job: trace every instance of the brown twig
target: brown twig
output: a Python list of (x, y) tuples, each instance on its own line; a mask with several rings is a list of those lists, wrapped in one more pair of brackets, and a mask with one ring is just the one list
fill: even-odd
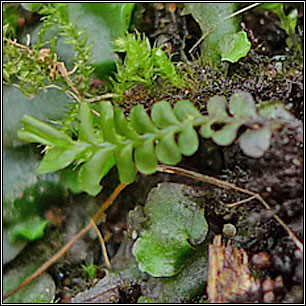
[[(249, 190), (239, 187), (231, 183), (225, 182), (215, 178), (196, 172), (177, 167), (170, 166), (164, 165), (159, 165), (156, 169), (160, 172), (166, 173), (183, 175), (194, 179), (221, 187), (226, 189), (230, 189), (253, 196), (245, 200), (245, 202), (249, 201), (253, 198), (254, 200), (255, 198), (263, 204), (268, 210), (272, 211), (272, 209), (266, 201), (258, 194)], [(303, 244), (294, 233), (277, 214), (272, 215), (278, 223), (282, 226), (299, 249), (303, 252)]]
[(108, 256), (107, 251), (104, 240), (102, 234), (99, 230), (95, 222), (91, 219), (92, 227), (95, 229), (100, 241), (101, 245), (102, 253), (106, 264), (109, 269), (111, 269), (111, 264)]
[(92, 218), (90, 223), (77, 234), (60, 250), (50, 259), (39, 268), (31, 275), (27, 278), (15, 288), (10, 291), (3, 296), (3, 300), (7, 299), (7, 298), (27, 285), (38, 276), (42, 273), (60, 258), (73, 244), (89, 230), (92, 226), (92, 221), (95, 222), (99, 219), (103, 212), (108, 209), (119, 194), (127, 185), (123, 184), (119, 184), (113, 192), (105, 202), (104, 202), (96, 213)]
[(9, 39), (5, 37), (3, 39), (8, 42), (12, 45), (17, 47), (28, 52), (30, 55), (34, 53), (33, 52), (29, 47), (19, 43), (18, 44), (16, 39), (14, 40)]

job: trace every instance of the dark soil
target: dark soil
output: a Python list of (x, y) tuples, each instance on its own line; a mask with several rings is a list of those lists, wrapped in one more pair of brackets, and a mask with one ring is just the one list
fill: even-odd
[[(183, 91), (161, 84), (155, 96), (149, 95), (144, 87), (138, 86), (127, 93), (123, 106), (127, 115), (132, 106), (140, 103), (148, 109), (157, 101), (164, 99), (172, 103), (182, 99), (189, 99), (204, 113), (208, 99), (215, 95), (223, 95), (227, 97), (238, 91), (249, 91), (257, 102), (282, 100), (296, 117), (296, 121), (288, 123), (277, 133), (273, 136), (271, 146), (261, 159), (253, 159), (245, 156), (237, 143), (221, 149), (210, 141), (201, 141), (200, 150), (193, 156), (185, 159), (178, 166), (220, 178), (260, 194), (272, 208), (273, 212), (268, 212), (258, 201), (254, 200), (233, 209), (226, 208), (222, 203), (230, 203), (243, 199), (242, 195), (203, 184), (187, 178), (159, 173), (151, 176), (139, 175), (135, 183), (126, 188), (112, 207), (108, 210), (106, 223), (101, 227), (104, 237), (110, 237), (107, 242), (108, 253), (115, 266), (123, 267), (125, 262), (117, 262), (120, 257), (117, 253), (128, 229), (127, 218), (128, 212), (138, 205), (144, 205), (147, 194), (158, 182), (169, 181), (179, 182), (202, 189), (206, 188), (212, 190), (209, 196), (210, 204), (205, 213), (213, 234), (222, 233), (223, 223), (233, 223), (238, 231), (237, 236), (232, 238), (234, 244), (245, 250), (248, 254), (252, 273), (258, 277), (261, 283), (270, 278), (284, 284), (267, 291), (262, 287), (256, 294), (240, 296), (233, 303), (271, 302), (288, 303), (303, 303), (303, 259), (301, 253), (285, 231), (272, 217), (276, 212), (303, 242), (303, 138), (303, 130), (302, 121), (304, 117), (303, 92), (303, 67), (296, 57), (286, 49), (285, 41), (286, 35), (281, 29), (276, 16), (253, 10), (243, 14), (243, 21), (253, 45), (251, 52), (237, 63), (230, 66), (226, 74), (211, 69), (203, 65), (200, 59), (192, 61), (188, 51), (201, 36), (200, 29), (191, 16), (182, 16), (182, 3), (172, 7), (167, 4), (147, 3), (138, 3), (135, 17), (139, 17), (134, 26), (146, 32), (150, 39), (167, 48), (169, 54), (175, 54), (173, 61), (189, 61), (181, 67), (189, 77), (189, 85)], [(77, 248), (86, 250), (86, 255), (69, 253), (49, 270), (57, 283), (57, 296), (61, 302), (67, 302), (79, 292), (94, 286), (99, 278), (103, 278), (105, 266), (98, 239), (91, 239), (88, 234)], [(142, 288), (136, 283), (128, 286), (119, 285), (106, 294), (116, 298), (104, 297), (104, 302), (114, 302), (135, 303), (142, 292)], [(112, 171), (104, 181), (103, 193), (97, 200), (94, 206), (98, 207), (118, 183), (116, 171)], [(86, 279), (81, 265), (91, 260), (99, 267), (96, 279)], [(257, 264), (254, 255), (264, 253), (268, 259), (268, 264), (262, 268)], [(71, 206), (62, 212), (67, 217), (61, 226), (66, 234), (68, 230)], [(197, 302), (206, 297), (205, 292), (188, 302)], [(301, 11), (298, 31), (302, 32), (302, 22), (303, 16)], [(195, 57), (199, 56), (200, 48), (195, 50)], [(79, 214), (84, 217), (85, 212)]]

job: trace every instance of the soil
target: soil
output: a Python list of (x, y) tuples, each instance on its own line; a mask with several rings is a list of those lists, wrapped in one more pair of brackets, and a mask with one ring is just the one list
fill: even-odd
[[(213, 95), (223, 95), (228, 98), (237, 91), (249, 91), (257, 104), (261, 101), (283, 101), (297, 119), (286, 123), (282, 129), (273, 135), (270, 147), (263, 157), (256, 159), (245, 156), (237, 143), (222, 148), (207, 140), (201, 140), (200, 150), (191, 157), (186, 158), (177, 166), (216, 177), (252, 191), (261, 195), (272, 208), (272, 212), (268, 212), (258, 201), (254, 200), (231, 209), (225, 208), (224, 203), (230, 203), (244, 199), (243, 195), (198, 182), (182, 176), (158, 173), (150, 176), (138, 175), (136, 182), (126, 188), (119, 196), (115, 204), (107, 212), (106, 222), (99, 227), (107, 241), (107, 250), (114, 267), (124, 267), (126, 258), (121, 254), (125, 250), (128, 213), (137, 205), (143, 206), (150, 189), (160, 182), (171, 181), (193, 186), (199, 190), (207, 189), (211, 191), (206, 197), (210, 204), (206, 209), (206, 218), (209, 222), (211, 234), (222, 234), (223, 224), (230, 223), (236, 227), (238, 234), (232, 238), (233, 244), (245, 251), (248, 255), (252, 274), (258, 278), (261, 285), (256, 293), (239, 296), (232, 303), (272, 302), (285, 303), (303, 303), (303, 256), (285, 230), (272, 217), (277, 213), (303, 242), (303, 182), (303, 122), (304, 116), (303, 93), (303, 66), (300, 60), (286, 48), (285, 42), (286, 34), (281, 28), (276, 16), (253, 10), (246, 12), (243, 16), (243, 22), (252, 43), (252, 49), (247, 56), (229, 67), (226, 74), (216, 71), (204, 66), (200, 58), (192, 61), (188, 51), (201, 36), (200, 29), (190, 15), (182, 16), (182, 4), (137, 3), (135, 27), (146, 32), (150, 39), (165, 47), (172, 56), (174, 61), (188, 61), (182, 68), (190, 79), (188, 88), (181, 90), (160, 84), (158, 91), (154, 95), (149, 95), (143, 87), (137, 86), (127, 94), (123, 106), (127, 115), (132, 106), (140, 103), (148, 109), (157, 101), (166, 100), (172, 103), (182, 99), (188, 99), (196, 105), (201, 112), (205, 113), (207, 100)], [(79, 292), (95, 286), (98, 280), (105, 276), (105, 265), (98, 240), (94, 233), (89, 234), (80, 240), (78, 248), (87, 252), (70, 252), (55, 264), (48, 271), (56, 281), (57, 287), (56, 298), (61, 302), (68, 302)], [(103, 295), (104, 302), (114, 302), (135, 303), (144, 289), (137, 283), (122, 284), (116, 283), (112, 289)], [(62, 213), (65, 217), (58, 227), (67, 240), (72, 220), (79, 225), (72, 232), (80, 230), (86, 223), (75, 220), (76, 216), (93, 215), (94, 208), (89, 212), (81, 211), (80, 206), (74, 206), (75, 212), (71, 214), (71, 205), (67, 204)], [(112, 171), (103, 182), (104, 188), (102, 193), (94, 202), (92, 207), (98, 207), (118, 183), (116, 171)], [(84, 270), (81, 266), (92, 261), (98, 266), (96, 278), (84, 277)], [(185, 302), (195, 303), (207, 299), (206, 291)], [(303, 32), (303, 13), (299, 7), (298, 34)], [(267, 258), (267, 263), (261, 266), (256, 260), (256, 255)], [(274, 280), (272, 289), (266, 290), (264, 283), (270, 279)], [(195, 49), (194, 57), (198, 56), (200, 49)]]

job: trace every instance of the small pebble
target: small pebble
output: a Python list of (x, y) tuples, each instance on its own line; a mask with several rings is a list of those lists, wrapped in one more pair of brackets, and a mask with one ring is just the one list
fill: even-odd
[(232, 236), (231, 237), (236, 235), (237, 231), (235, 226), (233, 224), (227, 223), (229, 224), (224, 224), (223, 229), (223, 233), (228, 236)]
[(280, 275), (276, 277), (275, 280), (274, 288), (276, 289), (280, 289), (284, 287), (283, 279), (281, 275)]
[(268, 279), (265, 279), (262, 285), (262, 288), (264, 292), (272, 291), (274, 289), (275, 285), (275, 281), (270, 278), (266, 278)]
[(269, 254), (265, 252), (260, 252), (254, 255), (253, 254), (252, 261), (253, 263), (256, 268), (263, 269), (268, 268), (271, 264), (271, 258)]
[(275, 301), (275, 297), (273, 292), (271, 291), (265, 293), (263, 298), (265, 303), (273, 303)]

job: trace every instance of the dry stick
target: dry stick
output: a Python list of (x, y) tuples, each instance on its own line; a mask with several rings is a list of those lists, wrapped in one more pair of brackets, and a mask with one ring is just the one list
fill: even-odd
[[(176, 167), (163, 165), (159, 165), (157, 168), (157, 171), (165, 173), (176, 174), (183, 175), (194, 179), (221, 187), (226, 189), (230, 189), (244, 193), (253, 196), (245, 200), (245, 202), (249, 201), (255, 198), (261, 202), (268, 210), (272, 211), (271, 207), (268, 204), (260, 195), (254, 192), (238, 187), (234, 184), (222, 181), (215, 178), (192, 171)], [(296, 245), (303, 253), (303, 244), (288, 226), (284, 222), (278, 215), (274, 214), (273, 216), (277, 221), (285, 230)]]
[(110, 93), (107, 93), (99, 96), (96, 96), (92, 98), (86, 99), (85, 102), (90, 103), (98, 102), (102, 100), (107, 99), (119, 97), (122, 95)]
[(209, 28), (207, 32), (202, 35), (202, 36), (195, 44), (195, 45), (187, 52), (192, 53), (195, 48), (211, 33), (214, 29), (216, 27), (212, 26), (213, 27)]
[(4, 40), (8, 42), (12, 45), (24, 50), (25, 50), (30, 54), (34, 53), (33, 52), (30, 48), (26, 46), (19, 43), (18, 44), (16, 39), (14, 40), (9, 39), (5, 37), (4, 36)]
[(92, 226), (93, 226), (96, 231), (100, 241), (101, 245), (102, 253), (106, 264), (109, 269), (111, 269), (111, 265), (110, 261), (108, 257), (107, 251), (104, 240), (102, 234), (99, 230), (95, 222), (91, 219)]
[(233, 203), (227, 204), (225, 204), (226, 206), (231, 208), (234, 207), (235, 207), (244, 203), (251, 201), (253, 199), (257, 198), (256, 196), (252, 196), (252, 197), (238, 201)]
[(27, 278), (15, 288), (3, 296), (3, 300), (7, 299), (10, 296), (27, 285), (38, 276), (42, 273), (61, 257), (73, 244), (89, 230), (92, 226), (92, 221), (96, 222), (102, 214), (113, 202), (119, 194), (127, 185), (123, 184), (119, 184), (113, 192), (105, 202), (101, 206), (94, 216), (92, 218), (90, 223), (77, 234), (60, 250), (49, 260), (39, 268), (31, 275)]
[(244, 12), (257, 6), (263, 3), (253, 3), (253, 4), (239, 10), (224, 18), (225, 20), (228, 19), (229, 19)]

